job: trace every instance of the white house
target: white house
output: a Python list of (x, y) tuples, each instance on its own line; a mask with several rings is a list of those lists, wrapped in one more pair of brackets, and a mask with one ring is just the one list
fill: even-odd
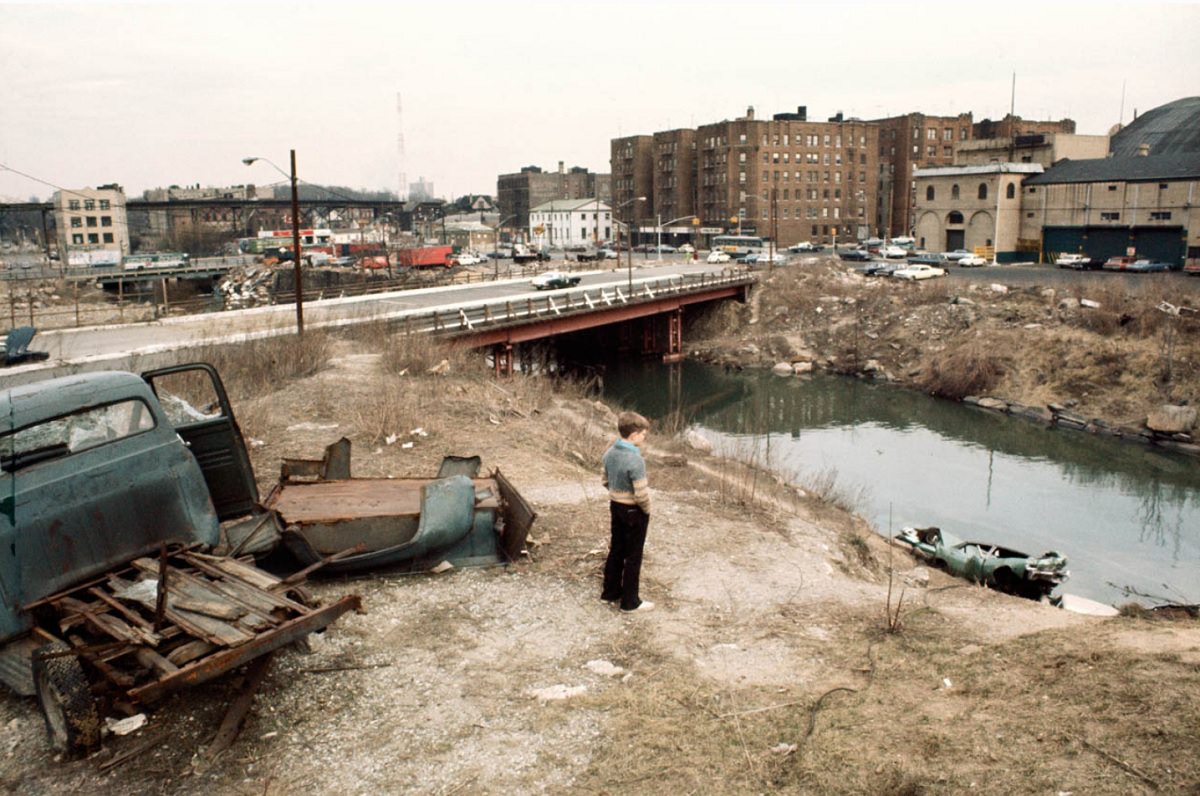
[(597, 197), (566, 200), (553, 200), (530, 209), (530, 239), (543, 247), (593, 246), (610, 240), (612, 233), (611, 208)]

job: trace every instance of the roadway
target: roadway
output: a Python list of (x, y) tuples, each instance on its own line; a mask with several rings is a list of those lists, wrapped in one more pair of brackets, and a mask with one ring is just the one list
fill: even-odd
[[(195, 315), (169, 317), (150, 322), (39, 332), (31, 348), (50, 353), (49, 361), (5, 369), (0, 376), (0, 383), (18, 383), (39, 377), (35, 371), (66, 366), (79, 368), (122, 367), (121, 362), (163, 354), (180, 349), (292, 333), (295, 328), (295, 307), (294, 303)], [(626, 293), (630, 275), (625, 264), (575, 273), (582, 277), (580, 286), (569, 291), (536, 291), (527, 278), (428, 288), (304, 302), (305, 330), (375, 322), (402, 322), (407, 317), (426, 317), (434, 311), (446, 311), (448, 320), (459, 310), (489, 302), (521, 302), (599, 288)], [(670, 276), (685, 274), (720, 273), (721, 267), (681, 262), (634, 261), (632, 276), (634, 286)]]

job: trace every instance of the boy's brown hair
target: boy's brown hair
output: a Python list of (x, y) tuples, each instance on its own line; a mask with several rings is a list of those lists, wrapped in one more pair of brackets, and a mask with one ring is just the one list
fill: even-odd
[(620, 436), (624, 439), (628, 439), (633, 434), (639, 431), (649, 430), (650, 424), (646, 418), (635, 412), (628, 411), (620, 413), (617, 419), (617, 425)]

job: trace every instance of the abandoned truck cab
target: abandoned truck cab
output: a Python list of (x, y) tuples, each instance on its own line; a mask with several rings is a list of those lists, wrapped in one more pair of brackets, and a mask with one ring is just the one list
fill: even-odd
[(219, 525), (201, 469), (171, 424), (147, 382), (132, 373), (106, 372), (71, 376), (7, 390), (0, 397), (4, 428), (0, 436), (0, 574), (0, 642), (32, 628), (32, 618), (22, 607), (144, 554), (155, 554), (162, 544), (211, 546), (218, 541)]
[(75, 753), (95, 747), (100, 741), (100, 707), (149, 702), (173, 690), (209, 680), (331, 624), (339, 615), (362, 606), (355, 594), (321, 607), (299, 585), (302, 573), (282, 580), (236, 558), (209, 554), (221, 538), (221, 521), (254, 512), (258, 496), (244, 443), (218, 375), (211, 366), (196, 363), (139, 375), (117, 372), (81, 374), (0, 390), (0, 639), (0, 680), (21, 695), (37, 695), (53, 746)]

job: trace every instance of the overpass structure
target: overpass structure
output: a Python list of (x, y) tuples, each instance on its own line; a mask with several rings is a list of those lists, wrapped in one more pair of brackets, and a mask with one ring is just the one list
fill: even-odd
[(629, 284), (624, 291), (619, 285), (580, 288), (516, 301), (509, 299), (443, 312), (435, 311), (427, 322), (429, 331), (459, 340), (472, 347), (491, 347), (496, 375), (511, 375), (514, 368), (514, 347), (518, 344), (587, 330), (616, 325), (613, 347), (617, 350), (634, 351), (642, 355), (661, 354), (665, 362), (679, 361), (683, 355), (683, 315), (685, 307), (728, 298), (745, 300), (749, 289), (757, 280), (748, 272), (724, 271), (716, 273), (681, 274)]

